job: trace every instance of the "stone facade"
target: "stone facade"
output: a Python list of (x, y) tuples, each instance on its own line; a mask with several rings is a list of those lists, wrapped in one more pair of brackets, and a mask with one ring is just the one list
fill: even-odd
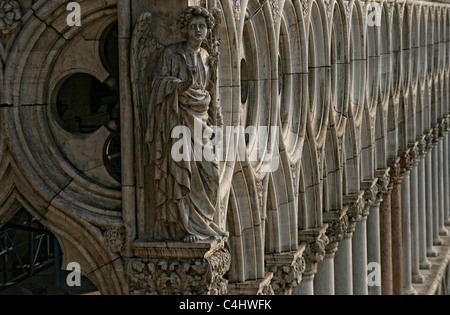
[[(64, 264), (79, 262), (83, 272), (103, 294), (434, 294), (448, 292), (450, 245), (447, 227), (450, 223), (449, 143), (450, 117), (450, 4), (443, 1), (287, 0), (193, 0), (171, 1), (141, 0), (92, 0), (74, 1), (80, 5), (80, 26), (70, 26), (68, 0), (0, 0), (0, 228), (23, 207), (56, 236), (63, 250)], [(156, 203), (144, 161), (155, 152), (148, 152), (141, 130), (146, 123), (141, 113), (146, 103), (137, 101), (136, 94), (153, 87), (142, 75), (154, 53), (185, 38), (175, 22), (188, 6), (202, 6), (215, 14), (217, 27), (208, 40), (208, 54), (218, 60), (211, 96), (221, 113), (223, 126), (263, 129), (274, 125), (278, 131), (278, 143), (269, 160), (260, 155), (253, 161), (250, 137), (239, 131), (225, 152), (236, 152), (240, 143), (246, 145), (242, 159), (232, 158), (220, 163), (215, 217), (211, 221), (226, 232), (226, 236), (189, 243), (151, 239), (152, 217), (147, 213)], [(380, 264), (381, 287), (368, 283), (367, 266), (372, 263)], [(275, 133), (257, 143), (266, 149)], [(139, 26), (150, 33), (135, 41)], [(277, 167), (266, 171), (275, 158)], [(141, 64), (133, 59), (140, 52)], [(102, 96), (94, 105), (92, 97)], [(150, 46), (154, 51), (138, 50)]]

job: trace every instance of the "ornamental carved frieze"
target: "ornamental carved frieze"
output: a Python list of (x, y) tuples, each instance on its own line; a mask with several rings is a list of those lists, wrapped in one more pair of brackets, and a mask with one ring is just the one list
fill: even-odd
[(230, 267), (230, 255), (227, 249), (220, 247), (211, 254), (203, 258), (174, 258), (170, 259), (158, 258), (134, 258), (129, 262), (127, 270), (131, 295), (175, 295), (179, 294), (188, 295), (223, 295), (227, 294), (228, 281), (223, 277)]
[(8, 35), (15, 30), (21, 25), (22, 13), (20, 5), (17, 0), (0, 0), (0, 37)]

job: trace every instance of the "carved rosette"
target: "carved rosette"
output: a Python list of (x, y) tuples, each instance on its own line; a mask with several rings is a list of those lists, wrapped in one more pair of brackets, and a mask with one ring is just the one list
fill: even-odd
[(22, 14), (20, 5), (18, 1), (14, 0), (0, 0), (0, 35), (7, 35), (16, 29), (21, 25)]
[(182, 258), (137, 258), (131, 259), (128, 265), (127, 271), (131, 295), (175, 295), (179, 294), (188, 295), (226, 295), (228, 292), (228, 281), (224, 277), (230, 266), (231, 259), (230, 254), (226, 248), (220, 246), (210, 253), (201, 258), (190, 257)]

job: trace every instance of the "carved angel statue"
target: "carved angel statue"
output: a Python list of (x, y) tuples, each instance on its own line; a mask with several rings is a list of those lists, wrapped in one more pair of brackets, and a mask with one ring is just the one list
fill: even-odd
[(138, 154), (144, 161), (137, 161), (139, 173), (145, 174), (138, 184), (152, 186), (145, 197), (152, 200), (144, 206), (150, 213), (145, 223), (150, 225), (148, 229), (151, 239), (158, 241), (183, 241), (189, 243), (207, 239), (218, 239), (228, 235), (216, 223), (217, 219), (219, 183), (219, 163), (195, 159), (193, 150), (188, 153), (189, 159), (178, 161), (173, 158), (172, 151), (175, 140), (171, 138), (174, 127), (184, 126), (190, 129), (192, 149), (197, 145), (204, 147), (210, 144), (211, 138), (195, 138), (194, 125), (200, 123), (203, 132), (208, 126), (221, 124), (220, 106), (216, 102), (216, 77), (218, 42), (215, 31), (218, 15), (216, 11), (211, 12), (202, 7), (188, 7), (178, 21), (181, 30), (187, 34), (187, 40), (164, 47), (153, 38), (151, 30), (152, 17), (150, 13), (144, 13), (137, 22), (132, 41), (132, 80), (136, 110), (136, 118), (138, 143), (143, 143)]

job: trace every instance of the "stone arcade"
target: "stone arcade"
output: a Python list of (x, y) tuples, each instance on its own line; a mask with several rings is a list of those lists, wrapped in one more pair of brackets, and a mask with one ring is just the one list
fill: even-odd
[[(445, 294), (450, 292), (450, 175), (449, 171), (450, 111), (450, 5), (449, 1), (379, 0), (80, 0), (81, 26), (68, 26), (67, 0), (0, 0), (0, 229), (23, 208), (58, 238), (65, 265), (75, 261), (102, 294), (223, 294), (338, 295)], [(177, 164), (166, 155), (168, 134), (179, 122), (188, 126), (195, 115), (203, 123), (202, 130), (213, 124), (243, 130), (248, 127), (265, 128), (273, 126), (279, 130), (278, 167), (268, 171), (261, 155), (259, 160), (251, 159), (251, 135), (235, 133), (236, 140), (225, 144), (225, 152), (239, 151), (226, 145), (246, 145), (244, 158), (227, 158), (220, 161)], [(269, 148), (270, 136), (258, 139), (263, 148)], [(378, 265), (381, 275), (366, 276)], [(381, 286), (371, 286), (372, 279), (381, 279)], [(371, 23), (375, 6), (378, 23)], [(204, 147), (213, 139), (202, 139)]]

